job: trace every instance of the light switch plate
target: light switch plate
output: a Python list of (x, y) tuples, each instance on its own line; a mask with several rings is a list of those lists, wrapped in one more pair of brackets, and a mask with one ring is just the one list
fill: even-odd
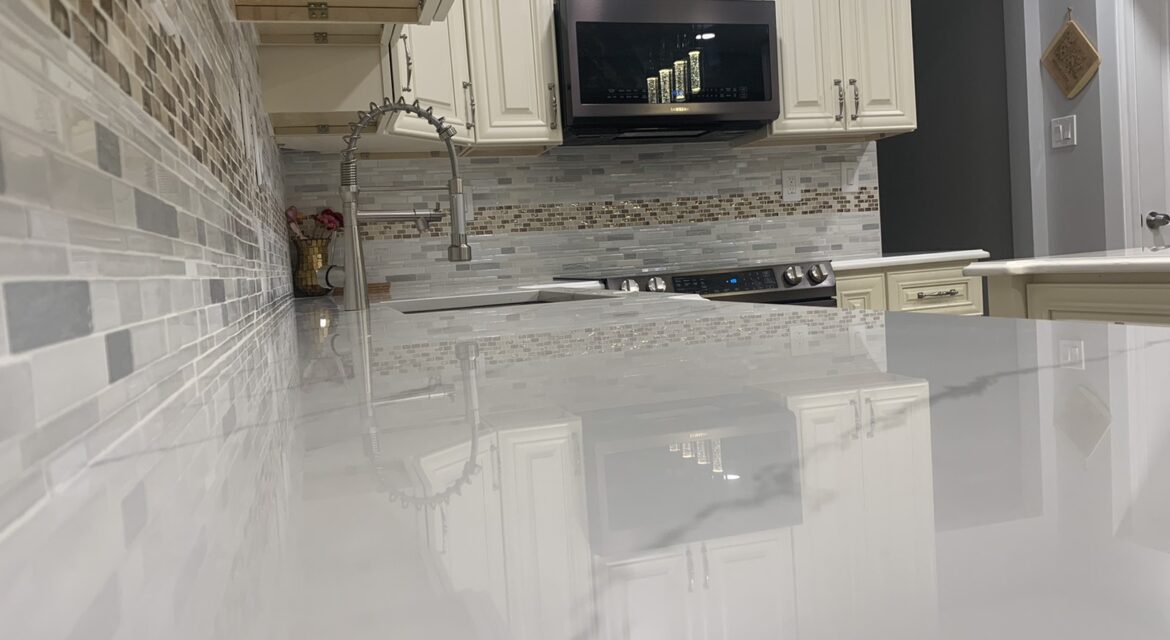
[(845, 193), (856, 193), (860, 191), (859, 176), (859, 163), (853, 162), (846, 162), (841, 164), (842, 178), (841, 176), (842, 191)]
[(1078, 144), (1077, 135), (1077, 117), (1073, 115), (1065, 117), (1053, 119), (1051, 123), (1052, 149), (1058, 149), (1076, 146)]
[(783, 172), (783, 200), (786, 202), (798, 202), (802, 200), (801, 176), (801, 172), (797, 170), (787, 170)]

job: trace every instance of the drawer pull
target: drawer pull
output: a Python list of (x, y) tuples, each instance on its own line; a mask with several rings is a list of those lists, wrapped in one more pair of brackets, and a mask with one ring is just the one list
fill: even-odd
[(960, 295), (960, 291), (956, 289), (951, 289), (947, 291), (939, 291), (927, 293), (928, 292), (918, 292), (917, 297), (918, 300), (938, 298), (956, 297)]

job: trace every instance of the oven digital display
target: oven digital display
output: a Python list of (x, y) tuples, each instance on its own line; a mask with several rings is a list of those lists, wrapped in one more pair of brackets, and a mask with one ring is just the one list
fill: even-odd
[(673, 278), (673, 290), (678, 293), (708, 295), (777, 289), (779, 287), (775, 272), (771, 269), (688, 276), (677, 276)]

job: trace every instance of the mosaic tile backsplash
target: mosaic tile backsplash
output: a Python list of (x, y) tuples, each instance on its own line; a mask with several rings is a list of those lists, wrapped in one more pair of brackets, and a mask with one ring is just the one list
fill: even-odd
[[(89, 538), (65, 545), (93, 553), (77, 563), (142, 552), (133, 541), (160, 506), (173, 501), (164, 488), (175, 469), (158, 469), (149, 455), (116, 482), (78, 492), (82, 471), (92, 472), (110, 452), (131, 442), (145, 450), (168, 447), (188, 424), (193, 399), (237, 393), (214, 378), (230, 359), (236, 362), (271, 314), (287, 305), (291, 291), (279, 156), (260, 104), (253, 29), (235, 24), (228, 0), (6, 0), (0, 4), (0, 388), (0, 547), (9, 559), (14, 542), (31, 537), (60, 540), (83, 533), (70, 531), (77, 513), (120, 508), (125, 516), (125, 532), (83, 531)], [(78, 586), (68, 597), (130, 601), (144, 596), (115, 583)], [(36, 578), (7, 565), (0, 570), (13, 583)], [(63, 632), (84, 621), (59, 619)]]
[[(539, 281), (592, 264), (638, 267), (686, 263), (880, 255), (881, 247), (876, 147), (873, 143), (772, 148), (737, 148), (724, 144), (686, 144), (678, 145), (555, 149), (540, 157), (466, 158), (460, 168), (473, 194), (474, 219), (470, 225), (475, 260), (464, 265), (446, 262), (446, 220), (421, 234), (411, 225), (376, 224), (363, 227), (369, 281), (390, 282), (397, 293), (423, 294), (434, 289), (500, 287)], [(284, 153), (286, 200), (306, 211), (339, 207), (337, 157), (312, 153)], [(449, 177), (446, 159), (419, 160), (366, 160), (359, 163), (360, 185), (431, 186), (444, 184)], [(362, 194), (364, 208), (399, 210), (436, 206), (426, 195), (392, 192)], [(800, 171), (803, 194), (799, 202), (785, 202), (782, 192), (783, 171)], [(855, 192), (844, 190), (843, 167), (857, 165)]]

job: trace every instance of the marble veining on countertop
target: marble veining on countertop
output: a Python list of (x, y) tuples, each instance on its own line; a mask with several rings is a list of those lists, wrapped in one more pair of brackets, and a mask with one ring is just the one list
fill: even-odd
[[(166, 412), (144, 432), (121, 442), (0, 542), (0, 618), (12, 638), (426, 638), (430, 640), (574, 640), (695, 637), (878, 639), (1105, 637), (1150, 640), (1170, 634), (1170, 401), (1152, 388), (1170, 377), (1170, 329), (1088, 323), (1057, 323), (720, 303), (693, 298), (554, 289), (551, 303), (405, 314), (382, 302), (365, 313), (341, 311), (331, 299), (301, 300), (274, 318), (203, 382), (187, 407)], [(152, 468), (133, 502), (109, 503), (106, 488), (140, 476)], [(56, 626), (61, 611), (84, 611), (85, 626), (62, 630)]]
[(965, 274), (975, 276), (1013, 276), (1072, 273), (1170, 273), (1170, 249), (1160, 249), (1144, 248), (1106, 251), (1046, 257), (1028, 258), (977, 263), (965, 268)]

